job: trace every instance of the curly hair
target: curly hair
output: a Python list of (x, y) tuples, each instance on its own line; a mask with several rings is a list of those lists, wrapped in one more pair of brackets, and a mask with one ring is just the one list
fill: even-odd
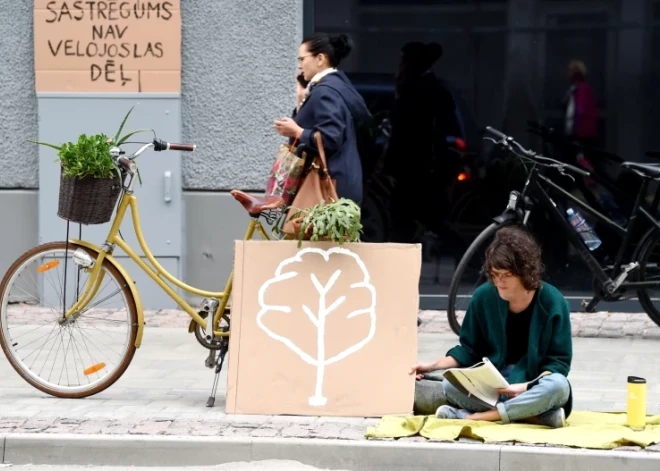
[(506, 227), (497, 231), (494, 241), (487, 247), (484, 269), (487, 278), (492, 282), (491, 273), (493, 269), (506, 270), (520, 278), (525, 289), (530, 290), (540, 289), (543, 270), (543, 265), (541, 257), (541, 250), (535, 239), (527, 231), (517, 227)]

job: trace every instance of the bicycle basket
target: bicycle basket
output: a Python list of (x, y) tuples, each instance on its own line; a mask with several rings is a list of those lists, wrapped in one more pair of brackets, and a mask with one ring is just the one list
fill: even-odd
[(62, 171), (60, 178), (58, 213), (59, 217), (72, 222), (83, 224), (102, 224), (110, 221), (117, 201), (121, 191), (121, 180), (116, 176), (112, 178), (97, 178), (90, 176), (78, 178), (65, 177)]

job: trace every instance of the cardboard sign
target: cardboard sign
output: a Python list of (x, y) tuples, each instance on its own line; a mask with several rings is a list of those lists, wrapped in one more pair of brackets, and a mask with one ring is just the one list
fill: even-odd
[(35, 81), (36, 92), (181, 92), (181, 27), (180, 0), (35, 0), (34, 9)]
[(236, 241), (232, 300), (226, 413), (377, 417), (389, 414), (412, 412), (415, 378), (408, 373), (417, 360), (417, 316), (419, 305), (418, 285), (421, 267), (421, 249), (419, 245), (358, 243), (339, 246), (333, 243), (307, 243), (299, 250), (296, 241)]

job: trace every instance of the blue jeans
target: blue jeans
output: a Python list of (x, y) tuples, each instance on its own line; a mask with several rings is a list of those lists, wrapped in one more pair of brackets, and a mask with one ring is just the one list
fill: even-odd
[[(506, 424), (537, 416), (549, 411), (563, 407), (567, 403), (570, 392), (570, 386), (566, 376), (556, 373), (542, 377), (536, 385), (514, 398), (502, 396), (496, 406), (501, 417), (502, 423)], [(492, 409), (481, 404), (459, 391), (447, 381), (443, 381), (443, 392), (448, 404), (473, 412), (484, 412)]]
[[(559, 374), (551, 374), (541, 378), (538, 384), (515, 398), (501, 397), (496, 407), (500, 414), (503, 423), (508, 423), (540, 415), (551, 410), (563, 407), (567, 404), (570, 394), (570, 385), (567, 378)], [(442, 405), (449, 405), (473, 412), (483, 412), (493, 409), (484, 406), (460, 392), (447, 381), (443, 381), (442, 372), (436, 371), (425, 375), (424, 379), (416, 381), (414, 407), (414, 413), (422, 415), (433, 415), (438, 407)], [(503, 376), (507, 378), (513, 366), (509, 366), (502, 371)]]

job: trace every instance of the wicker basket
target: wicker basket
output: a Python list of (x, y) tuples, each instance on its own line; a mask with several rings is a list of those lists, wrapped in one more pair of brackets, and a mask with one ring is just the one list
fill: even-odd
[(121, 191), (121, 182), (118, 177), (110, 178), (95, 178), (90, 176), (82, 178), (65, 177), (62, 171), (60, 178), (58, 216), (69, 221), (82, 224), (102, 224), (110, 221), (118, 198)]

